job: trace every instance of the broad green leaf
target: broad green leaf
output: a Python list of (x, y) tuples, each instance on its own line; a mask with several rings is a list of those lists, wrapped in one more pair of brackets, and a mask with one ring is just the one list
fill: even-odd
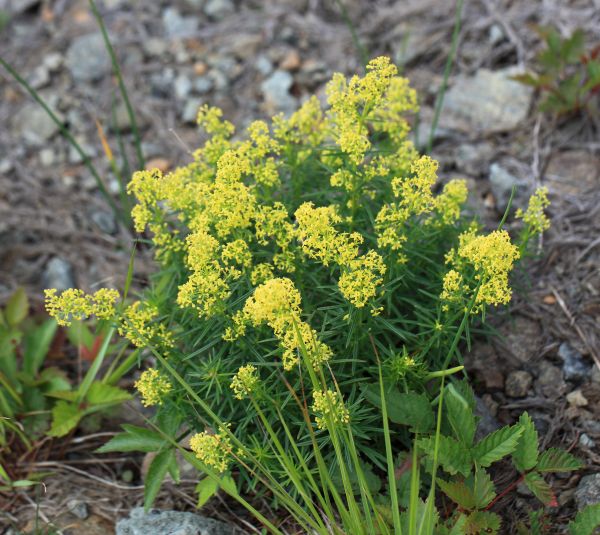
[(538, 433), (532, 420), (528, 414), (524, 412), (519, 419), (518, 425), (522, 428), (523, 432), (519, 439), (512, 456), (514, 465), (519, 472), (524, 472), (534, 468), (538, 460)]
[(29, 302), (24, 288), (18, 287), (8, 300), (4, 313), (5, 319), (9, 326), (14, 327), (21, 323), (27, 316), (29, 308)]
[(144, 483), (144, 507), (146, 510), (151, 507), (159, 491), (168, 469), (174, 456), (174, 450), (170, 448), (158, 453), (152, 461), (148, 470)]
[(49, 319), (34, 329), (26, 333), (24, 337), (24, 349), (23, 370), (27, 373), (33, 376), (37, 374), (43, 363), (46, 357), (57, 330), (58, 325), (54, 319)]
[(581, 58), (584, 53), (585, 35), (581, 29), (576, 29), (571, 37), (564, 40), (561, 47), (561, 56), (564, 61), (569, 64), (581, 64)]
[(464, 533), (469, 534), (497, 534), (501, 526), (501, 521), (498, 514), (487, 511), (475, 511), (468, 515), (464, 528), (465, 529)]
[(121, 388), (102, 383), (100, 381), (96, 381), (91, 384), (86, 397), (87, 402), (92, 405), (107, 405), (120, 403), (131, 399), (131, 395)]
[(195, 490), (198, 495), (198, 501), (196, 507), (200, 508), (208, 502), (217, 492), (219, 488), (219, 483), (217, 479), (206, 476), (196, 485)]
[(574, 520), (569, 524), (569, 528), (571, 535), (593, 535), (598, 527), (600, 527), (600, 503), (596, 504), (588, 505), (578, 512)]
[(84, 411), (80, 410), (77, 404), (61, 400), (57, 402), (52, 411), (52, 424), (50, 429), (47, 434), (53, 437), (63, 437), (75, 428), (84, 414)]
[(558, 506), (555, 495), (550, 486), (538, 472), (531, 472), (525, 475), (524, 480), (525, 484), (531, 491), (544, 505), (551, 506)]
[[(398, 424), (410, 426), (413, 431), (421, 433), (427, 432), (433, 427), (435, 419), (434, 412), (426, 395), (414, 393), (401, 393), (396, 389), (386, 392), (386, 401), (388, 416), (391, 421)], [(363, 389), (363, 392), (367, 400), (377, 407), (381, 408), (380, 386), (376, 384)]]
[(449, 384), (446, 389), (445, 403), (447, 411), (446, 414), (448, 420), (456, 438), (469, 448), (472, 444), (476, 428), (476, 420), (474, 415), (472, 406), (467, 397), (460, 392), (453, 384)]
[[(467, 477), (471, 471), (472, 461), (469, 450), (462, 444), (453, 438), (442, 435), (439, 437), (438, 452), (438, 462), (446, 472), (452, 475), (460, 473)], [(427, 454), (430, 461), (433, 461), (435, 442), (435, 437), (429, 437), (418, 441), (419, 448)]]
[(537, 471), (542, 472), (558, 472), (578, 470), (584, 466), (582, 462), (566, 451), (556, 448), (549, 448), (540, 455), (536, 468)]
[(154, 452), (159, 450), (167, 444), (160, 434), (154, 431), (128, 424), (121, 425), (125, 432), (118, 434), (100, 448), (96, 450), (99, 453), (140, 451), (143, 452)]
[(233, 496), (237, 496), (238, 494), (237, 486), (233, 478), (230, 474), (225, 474), (227, 475), (222, 476), (220, 483), (221, 488), (229, 494)]
[(472, 453), (474, 459), (480, 466), (486, 467), (512, 453), (515, 449), (519, 439), (524, 430), (518, 425), (514, 426), (507, 426), (496, 431), (485, 437), (473, 448)]
[(454, 502), (462, 508), (469, 510), (475, 508), (476, 500), (472, 489), (463, 481), (445, 481), (437, 478), (437, 483), (441, 490)]
[(473, 477), (473, 491), (475, 498), (475, 504), (477, 508), (482, 509), (488, 506), (491, 501), (495, 498), (496, 494), (494, 485), (489, 474), (484, 470), (478, 470)]

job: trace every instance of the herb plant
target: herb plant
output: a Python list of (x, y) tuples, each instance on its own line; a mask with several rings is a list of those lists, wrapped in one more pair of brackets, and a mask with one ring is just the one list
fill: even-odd
[[(537, 453), (537, 438), (529, 417), (474, 443), (473, 395), (467, 384), (452, 377), (463, 372), (459, 347), (489, 307), (510, 302), (509, 274), (526, 250), (528, 240), (548, 227), (546, 190), (536, 191), (527, 209), (518, 213), (524, 228), (514, 244), (503, 225), (488, 234), (461, 212), (468, 193), (464, 180), (453, 180), (438, 188), (437, 161), (418, 154), (408, 137), (409, 124), (404, 114), (416, 111), (416, 94), (386, 57), (369, 62), (365, 77), (335, 75), (327, 87), (328, 110), (313, 96), (292, 116), (251, 123), (243, 139), (234, 139), (234, 129), (217, 108), (201, 107), (197, 120), (209, 136), (190, 164), (164, 176), (158, 170), (135, 172), (127, 190), (139, 201), (131, 213), (137, 230), (148, 234), (159, 268), (138, 300), (121, 307), (113, 290), (87, 295), (79, 290), (47, 291), (47, 308), (60, 324), (96, 315), (145, 354), (150, 365), (135, 383), (144, 403), (158, 409), (150, 430), (129, 425), (101, 451), (157, 451), (146, 480), (146, 506), (150, 506), (166, 473), (177, 478), (176, 450), (203, 473), (198, 489), (200, 505), (220, 488), (243, 504), (273, 533), (283, 533), (276, 519), (268, 518), (253, 506), (249, 495), (264, 495), (286, 511), (304, 533), (495, 533), (501, 520), (489, 510), (497, 492), (485, 468), (510, 455), (523, 480), (544, 503), (552, 502), (543, 471), (576, 469), (580, 464), (567, 453)], [(455, 513), (441, 517), (435, 506), (440, 491), (457, 504)]]
[(536, 57), (535, 72), (515, 76), (516, 80), (539, 89), (542, 95), (540, 110), (560, 114), (569, 114), (582, 111), (595, 115), (598, 113), (598, 95), (600, 91), (600, 44), (588, 50), (585, 43), (585, 33), (581, 30), (577, 30), (569, 37), (563, 38), (555, 28), (547, 27), (536, 29), (545, 42), (546, 46)]

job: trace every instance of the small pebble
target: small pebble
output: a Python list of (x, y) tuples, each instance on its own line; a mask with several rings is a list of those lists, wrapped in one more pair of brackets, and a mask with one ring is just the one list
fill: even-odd
[(596, 445), (595, 441), (585, 433), (580, 434), (579, 442), (580, 446), (581, 446), (588, 449), (593, 449), (597, 446)]
[(88, 519), (89, 515), (89, 509), (88, 505), (84, 502), (80, 501), (81, 500), (71, 499), (67, 504), (68, 509), (73, 515), (82, 520)]
[(508, 374), (505, 384), (505, 392), (509, 397), (518, 398), (526, 396), (532, 384), (533, 380), (532, 376), (529, 372), (522, 370), (517, 370)]
[(566, 398), (569, 404), (574, 407), (580, 407), (587, 406), (589, 402), (588, 401), (580, 390), (578, 389), (567, 394)]

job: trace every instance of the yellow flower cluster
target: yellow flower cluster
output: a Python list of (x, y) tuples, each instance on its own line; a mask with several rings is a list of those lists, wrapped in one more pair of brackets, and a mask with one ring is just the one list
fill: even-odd
[[(323, 142), (326, 132), (326, 125), (323, 119), (323, 114), (319, 100), (316, 96), (313, 96), (286, 120), (283, 114), (278, 115), (273, 118), (274, 132), (275, 137), (283, 143), (301, 144), (307, 147), (317, 147)], [(310, 149), (305, 149), (305, 152), (310, 152)]]
[(327, 429), (328, 425), (345, 424), (349, 423), (350, 419), (349, 412), (338, 392), (329, 389), (324, 391), (317, 390), (313, 392), (313, 400), (312, 410), (317, 414), (315, 420), (319, 429)]
[(530, 230), (531, 234), (540, 234), (550, 227), (550, 221), (544, 211), (550, 204), (548, 197), (548, 190), (545, 186), (537, 189), (535, 193), (530, 198), (526, 212), (519, 208), (516, 213), (516, 217), (523, 220)]
[(305, 349), (312, 365), (316, 368), (331, 358), (332, 354), (331, 349), (325, 344), (318, 340), (317, 333), (306, 323), (301, 320), (301, 296), (291, 280), (287, 278), (276, 278), (268, 281), (256, 288), (255, 292), (246, 302), (243, 310), (244, 318), (255, 326), (265, 323), (272, 328), (284, 351), (282, 360), (284, 369), (289, 372), (298, 362), (298, 352)]
[(387, 132), (394, 141), (399, 142), (407, 135), (408, 125), (401, 114), (407, 111), (417, 110), (416, 94), (408, 85), (408, 81), (397, 76), (398, 71), (388, 58), (383, 56), (374, 59), (367, 65), (365, 77), (354, 76), (348, 81), (341, 73), (336, 73), (326, 87), (330, 109), (328, 113), (329, 125), (334, 139), (342, 151), (347, 154), (351, 162), (357, 165), (363, 162), (366, 153), (371, 147), (367, 122), (372, 121), (372, 128)]
[[(474, 228), (459, 236), (459, 247), (447, 254), (447, 260), (454, 268), (447, 273), (444, 279), (444, 285), (441, 297), (447, 301), (455, 301), (460, 299), (460, 292), (475, 291), (475, 287), (479, 286), (475, 303), (474, 312), (479, 311), (485, 305), (492, 305), (507, 304), (511, 298), (511, 290), (509, 286), (508, 276), (513, 267), (514, 263), (520, 256), (518, 248), (511, 243), (510, 237), (505, 230), (497, 230), (485, 235), (477, 235)], [(466, 275), (470, 267), (473, 273), (473, 289), (466, 281)]]
[(97, 291), (93, 294), (85, 294), (82, 290), (76, 289), (68, 289), (57, 295), (57, 289), (45, 289), (45, 306), (48, 313), (51, 317), (54, 317), (59, 325), (68, 326), (75, 320), (82, 320), (94, 315), (99, 319), (110, 319), (114, 317), (115, 313), (115, 304), (120, 297), (119, 292), (113, 289), (104, 288)]
[(220, 473), (225, 472), (230, 464), (232, 447), (230, 438), (223, 429), (216, 434), (206, 432), (198, 433), (191, 437), (189, 442), (191, 450), (195, 453), (196, 457), (207, 466), (215, 470)]
[[(224, 261), (228, 263), (234, 260), (243, 265), (249, 261), (247, 252), (239, 243), (220, 253), (220, 246), (219, 241), (204, 230), (198, 230), (188, 235), (186, 240), (187, 246), (187, 252), (186, 263), (191, 272), (186, 282), (179, 286), (177, 298), (177, 304), (183, 308), (193, 308), (198, 311), (200, 316), (209, 317), (221, 311), (224, 303), (230, 294), (230, 290), (226, 275), (238, 275), (242, 273), (236, 268), (227, 270), (222, 267), (219, 261), (220, 254), (224, 254)], [(237, 253), (237, 257), (231, 256)]]
[(358, 232), (350, 233), (338, 232), (334, 225), (342, 221), (334, 205), (316, 208), (310, 201), (301, 205), (295, 213), (297, 225), (297, 236), (301, 243), (302, 249), (307, 256), (321, 262), (326, 266), (332, 263), (343, 269), (338, 285), (345, 298), (358, 308), (364, 307), (368, 301), (375, 297), (377, 288), (382, 282), (386, 269), (385, 263), (380, 255), (372, 250), (363, 255), (359, 255), (359, 247), (364, 238)]
[(448, 182), (444, 187), (442, 191), (438, 196), (434, 198), (434, 211), (438, 214), (440, 223), (445, 226), (452, 224), (459, 219), (462, 205), (466, 202), (468, 195), (468, 188), (465, 180), (455, 179)]
[(258, 376), (256, 367), (252, 365), (246, 365), (241, 367), (233, 378), (230, 386), (234, 393), (234, 398), (241, 400), (255, 391), (259, 384), (260, 380)]
[(155, 321), (159, 314), (159, 312), (156, 306), (146, 302), (137, 301), (133, 303), (123, 312), (118, 330), (119, 334), (127, 338), (133, 344), (138, 347), (145, 347), (151, 344), (166, 349), (174, 347), (173, 333), (162, 323)]
[(142, 398), (142, 404), (146, 407), (157, 405), (161, 405), (166, 395), (170, 393), (172, 389), (172, 385), (167, 378), (154, 368), (149, 368), (142, 373), (139, 378), (134, 384), (135, 387), (139, 392)]
[(378, 245), (393, 251), (399, 250), (406, 239), (404, 228), (409, 218), (433, 211), (435, 201), (432, 192), (432, 188), (437, 179), (437, 172), (438, 163), (428, 156), (423, 156), (411, 163), (410, 176), (403, 178), (397, 177), (392, 180), (392, 190), (397, 201), (389, 205), (383, 205), (376, 218), (376, 229), (378, 236)]

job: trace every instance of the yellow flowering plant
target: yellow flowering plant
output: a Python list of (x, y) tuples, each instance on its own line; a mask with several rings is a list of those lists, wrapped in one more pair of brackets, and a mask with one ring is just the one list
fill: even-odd
[[(486, 232), (462, 211), (468, 194), (464, 180), (439, 181), (437, 161), (419, 154), (408, 137), (409, 123), (404, 115), (417, 110), (417, 95), (386, 56), (371, 60), (363, 77), (335, 75), (327, 87), (327, 108), (313, 96), (291, 115), (251, 123), (243, 136), (234, 137), (234, 128), (215, 107), (202, 106), (197, 121), (208, 137), (202, 147), (194, 152), (192, 162), (164, 176), (159, 170), (135, 172), (127, 190), (138, 200), (132, 214), (136, 230), (147, 235), (159, 268), (138, 301), (116, 310), (112, 319), (119, 334), (154, 358), (153, 368), (145, 371), (136, 384), (145, 404), (157, 407), (156, 436), (160, 457), (153, 475), (164, 476), (174, 463), (171, 456), (185, 434), (190, 436), (185, 456), (205, 474), (198, 492), (221, 487), (249, 508), (273, 533), (281, 531), (241, 496), (265, 484), (307, 533), (389, 533), (408, 521), (407, 533), (415, 533), (419, 487), (405, 503), (396, 492), (392, 451), (419, 451), (414, 432), (422, 438), (434, 433), (431, 403), (440, 405), (445, 377), (461, 370), (459, 344), (488, 307), (510, 302), (509, 275), (531, 237), (545, 229), (544, 196), (539, 192), (522, 218), (528, 229), (515, 246), (505, 229)], [(91, 314), (105, 318), (109, 294), (85, 296), (74, 289), (64, 295), (48, 294), (48, 310), (61, 321)], [(102, 450), (135, 448), (144, 432), (129, 425), (126, 433)], [(385, 507), (375, 499), (385, 480), (390, 503)], [(414, 512), (400, 520), (399, 506)], [(150, 505), (157, 486), (145, 498)]]

